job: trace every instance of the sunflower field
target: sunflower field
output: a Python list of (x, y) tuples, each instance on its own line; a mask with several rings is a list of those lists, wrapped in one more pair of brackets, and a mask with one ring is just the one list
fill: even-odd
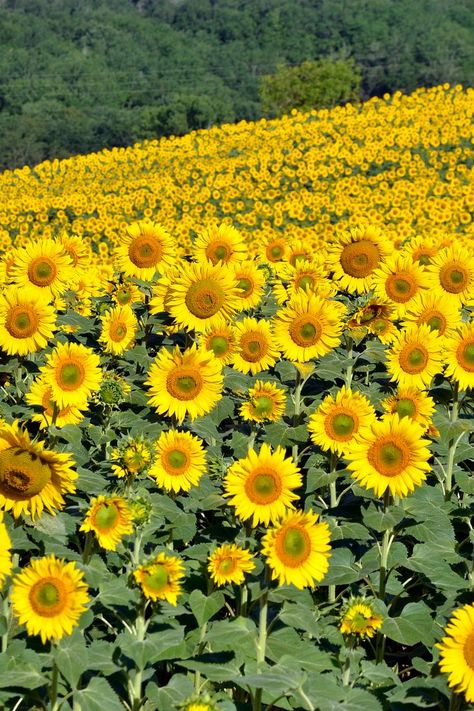
[(0, 215), (0, 708), (9, 711), (411, 711), (422, 708), (454, 711), (474, 708), (474, 490), (472, 434), (474, 430), (474, 195), (473, 90), (444, 86), (337, 108), (222, 127), (2, 173)]

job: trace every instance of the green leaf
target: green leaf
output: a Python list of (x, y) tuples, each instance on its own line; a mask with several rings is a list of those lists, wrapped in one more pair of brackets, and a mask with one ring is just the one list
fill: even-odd
[(199, 626), (202, 626), (216, 614), (225, 604), (225, 599), (223, 593), (219, 591), (217, 591), (208, 596), (204, 595), (200, 590), (196, 589), (189, 595), (189, 605), (197, 621)]
[(222, 652), (218, 654), (205, 654), (195, 659), (176, 662), (180, 666), (193, 671), (197, 671), (210, 681), (217, 682), (235, 681), (240, 676), (239, 667), (231, 653)]
[(360, 568), (357, 568), (353, 554), (346, 548), (338, 548), (333, 550), (329, 562), (329, 570), (322, 582), (320, 584), (321, 586), (334, 585), (347, 585), (361, 579), (361, 573)]
[(429, 608), (422, 602), (407, 603), (399, 617), (393, 618), (389, 617), (384, 620), (381, 630), (387, 637), (401, 644), (410, 646), (422, 642), (426, 647), (431, 648), (435, 641), (433, 633), (433, 622)]
[(77, 704), (82, 711), (124, 711), (124, 708), (119, 698), (107, 681), (103, 678), (96, 676), (91, 679), (87, 688), (74, 693), (74, 704)]
[(362, 515), (363, 523), (369, 528), (378, 532), (382, 532), (390, 528), (394, 528), (402, 521), (406, 514), (402, 508), (393, 506), (386, 512), (380, 510), (371, 502)]
[(89, 668), (88, 651), (84, 638), (80, 632), (75, 631), (71, 636), (62, 638), (58, 643), (56, 648), (53, 647), (53, 654), (57, 665), (61, 674), (69, 683), (74, 690), (82, 674)]

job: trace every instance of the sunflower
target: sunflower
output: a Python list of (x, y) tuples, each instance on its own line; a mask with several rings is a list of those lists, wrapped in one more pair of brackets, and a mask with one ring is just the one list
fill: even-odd
[(156, 458), (149, 471), (149, 475), (154, 478), (159, 486), (170, 492), (189, 491), (192, 486), (196, 486), (206, 470), (206, 459), (202, 440), (188, 432), (182, 432), (170, 430), (166, 432), (162, 432), (156, 444)]
[(51, 387), (52, 398), (62, 409), (69, 405), (84, 409), (87, 400), (93, 392), (99, 389), (102, 378), (102, 373), (99, 367), (99, 358), (93, 350), (81, 344), (71, 343), (59, 344), (49, 356), (45, 365), (39, 371), (44, 377), (44, 381)]
[(135, 222), (128, 226), (126, 234), (122, 236), (120, 243), (115, 252), (116, 263), (117, 269), (127, 277), (134, 277), (144, 280), (151, 280), (157, 271), (160, 271), (175, 259), (175, 248), (174, 241), (167, 231), (159, 224), (148, 220)]
[(70, 258), (75, 274), (79, 274), (90, 269), (91, 251), (89, 243), (79, 236), (71, 235), (66, 232), (61, 232), (56, 239), (56, 241)]
[(408, 306), (402, 326), (406, 328), (412, 324), (420, 325), (425, 324), (429, 326), (431, 330), (436, 332), (440, 336), (447, 335), (458, 327), (461, 319), (459, 305), (451, 300), (445, 298), (442, 292), (422, 292), (413, 299)]
[(177, 603), (177, 598), (181, 592), (181, 580), (184, 576), (184, 564), (178, 557), (168, 555), (164, 553), (159, 553), (156, 557), (147, 563), (139, 567), (134, 573), (135, 580), (140, 586), (144, 595), (154, 601), (161, 600), (165, 600), (176, 607)]
[(28, 289), (22, 290), (15, 288), (9, 288), (0, 294), (0, 347), (9, 355), (17, 355), (24, 356), (38, 351), (46, 347), (55, 330), (56, 313), (43, 294), (37, 295), (31, 293)]
[(179, 711), (220, 711), (221, 707), (214, 704), (208, 695), (203, 696), (205, 697), (198, 696), (194, 696), (184, 702), (179, 707)]
[[(25, 399), (28, 404), (32, 406), (41, 408), (41, 412), (33, 414), (32, 421), (38, 422), (41, 429), (52, 425), (55, 413), (54, 408), (55, 404), (52, 398), (52, 391), (51, 386), (46, 383), (43, 377), (39, 377), (31, 384), (29, 392), (25, 395)], [(56, 417), (54, 423), (56, 427), (60, 428), (70, 424), (77, 424), (83, 420), (84, 414), (81, 409), (75, 406), (69, 405), (61, 409), (56, 405)], [(83, 409), (86, 409), (86, 403)]]
[(86, 532), (93, 531), (100, 546), (105, 549), (110, 550), (116, 550), (117, 546), (125, 535), (133, 533), (133, 528), (130, 511), (126, 500), (119, 496), (113, 495), (108, 496), (100, 495), (92, 500), (83, 522), (79, 530)]
[(225, 497), (229, 498), (229, 504), (235, 507), (237, 516), (244, 520), (252, 518), (253, 527), (263, 522), (266, 526), (284, 516), (288, 508), (293, 509), (293, 502), (299, 498), (293, 491), (301, 486), (302, 478), (299, 469), (292, 458), (285, 458), (285, 450), (278, 445), (273, 454), (268, 444), (263, 443), (258, 454), (253, 448), (249, 450), (246, 458), (240, 459), (230, 466), (224, 480)]
[(376, 297), (392, 304), (394, 308), (395, 316), (399, 318), (403, 316), (412, 300), (427, 287), (428, 281), (425, 270), (412, 260), (410, 256), (395, 254), (384, 261), (380, 267), (373, 272), (372, 284)]
[(262, 255), (261, 256), (263, 260), (274, 265), (284, 260), (287, 255), (289, 247), (287, 241), (281, 237), (277, 237), (272, 239), (264, 246)]
[(270, 324), (264, 320), (258, 320), (254, 318), (247, 317), (236, 323), (234, 328), (236, 341), (236, 352), (232, 361), (234, 368), (240, 372), (256, 374), (271, 367), (276, 363), (279, 353), (274, 344), (274, 340)]
[(280, 585), (291, 584), (300, 589), (307, 587), (313, 587), (315, 583), (321, 581), (327, 573), (329, 566), (328, 560), (330, 556), (330, 533), (327, 523), (317, 523), (318, 515), (309, 510), (305, 512), (297, 511), (288, 513), (286, 517), (280, 521), (275, 528), (268, 530), (262, 540), (262, 552), (272, 572), (272, 579), (277, 579)]
[(382, 344), (391, 344), (397, 338), (398, 330), (391, 318), (389, 318), (382, 316), (378, 316), (367, 325), (367, 330), (370, 334), (375, 335)]
[(262, 269), (258, 269), (258, 266), (252, 261), (244, 261), (235, 265), (233, 270), (235, 279), (237, 283), (238, 310), (243, 310), (256, 308), (260, 302), (264, 289), (266, 278)]
[(381, 406), (387, 414), (398, 414), (400, 418), (407, 417), (427, 428), (431, 421), (435, 408), (434, 400), (425, 392), (412, 387), (407, 387), (403, 388), (398, 388), (397, 392), (381, 402)]
[(26, 625), (28, 635), (40, 635), (44, 645), (47, 640), (59, 640), (65, 635), (69, 635), (78, 624), (79, 618), (84, 611), (89, 600), (88, 590), (82, 571), (78, 569), (75, 562), (66, 562), (51, 555), (38, 559), (31, 560), (30, 565), (14, 576), (10, 597), (12, 604), (13, 612), (21, 624)]
[(27, 431), (20, 428), (19, 424), (16, 420), (12, 425), (4, 424), (0, 430), (0, 509), (12, 512), (16, 519), (24, 513), (30, 514), (33, 519), (41, 515), (45, 508), (52, 514), (65, 505), (64, 494), (76, 492), (75, 481), (78, 475), (72, 468), (74, 463), (70, 455), (45, 449), (45, 443), (40, 441), (32, 442)]
[(440, 251), (427, 268), (427, 274), (429, 278), (429, 288), (437, 292), (441, 291), (444, 297), (454, 303), (460, 305), (466, 304), (474, 298), (474, 257), (463, 247), (456, 244)]
[(205, 330), (200, 339), (200, 343), (207, 351), (211, 351), (218, 360), (224, 365), (231, 362), (235, 352), (236, 346), (236, 340), (233, 328), (223, 320), (212, 327)]
[(168, 311), (168, 306), (167, 302), (171, 287), (189, 266), (188, 262), (183, 261), (175, 264), (171, 268), (164, 269), (158, 280), (152, 285), (152, 295), (149, 304), (150, 313), (154, 315), (162, 314)]
[(301, 260), (294, 266), (287, 264), (281, 269), (280, 277), (282, 281), (288, 285), (285, 288), (281, 282), (274, 285), (273, 289), (276, 300), (281, 305), (301, 291), (314, 293), (321, 297), (325, 298), (336, 295), (337, 290), (333, 283), (327, 278), (327, 271), (322, 258), (318, 260), (314, 258), (311, 260)]
[(433, 258), (439, 253), (440, 247), (436, 240), (430, 237), (423, 237), (419, 236), (410, 240), (404, 247), (404, 251), (408, 253), (413, 261), (418, 263), (422, 266), (426, 266), (430, 264)]
[(252, 554), (236, 544), (223, 544), (216, 549), (208, 558), (208, 569), (211, 579), (216, 585), (221, 586), (230, 583), (240, 584), (244, 582), (245, 574), (254, 570), (255, 564), (252, 559)]
[(12, 570), (11, 551), (10, 553), (11, 543), (7, 529), (3, 520), (3, 515), (0, 511), (0, 588), (2, 587), (5, 581), (6, 577), (10, 575)]
[(321, 356), (329, 352), (339, 345), (341, 332), (343, 327), (342, 318), (345, 310), (342, 304), (323, 299), (313, 294), (300, 292), (289, 301), (288, 305), (277, 313), (274, 323), (275, 344), (281, 350), (283, 357), (289, 360), (304, 363)]
[(222, 396), (223, 380), (220, 361), (210, 352), (198, 349), (195, 344), (181, 353), (177, 345), (171, 353), (165, 347), (160, 350), (151, 367), (145, 384), (150, 386), (149, 403), (155, 407), (158, 413), (176, 417), (177, 421), (182, 423), (187, 414), (192, 420), (211, 411)]
[(274, 383), (266, 381), (256, 380), (254, 386), (248, 390), (249, 399), (242, 404), (239, 411), (244, 420), (256, 422), (274, 422), (281, 418), (285, 411), (286, 405), (286, 398), (285, 391), (278, 387)]
[(128, 280), (114, 286), (111, 292), (111, 297), (118, 306), (131, 306), (135, 303), (142, 302), (144, 299), (144, 295), (136, 285)]
[(238, 307), (237, 292), (237, 283), (231, 269), (224, 265), (218, 264), (214, 266), (207, 263), (197, 264), (186, 264), (187, 268), (180, 273), (169, 287), (165, 302), (165, 306), (178, 325), (187, 329), (195, 329), (200, 332), (224, 320), (228, 320)]
[(367, 599), (363, 598), (354, 598), (348, 601), (341, 616), (340, 630), (342, 634), (349, 635), (353, 635), (362, 639), (367, 638), (372, 638), (377, 630), (382, 626), (383, 621), (383, 617), (375, 611), (373, 605)]
[(360, 228), (353, 228), (346, 233), (339, 237), (338, 241), (329, 246), (328, 259), (329, 266), (333, 273), (333, 278), (338, 281), (341, 288), (353, 293), (364, 293), (371, 289), (373, 273), (392, 250), (389, 240), (374, 225)]
[(426, 445), (430, 442), (423, 438), (425, 427), (407, 417), (401, 418), (396, 414), (386, 416), (361, 432), (359, 441), (353, 444), (344, 454), (345, 459), (349, 461), (347, 468), (362, 487), (373, 490), (377, 496), (381, 497), (388, 488), (393, 495), (405, 497), (426, 479), (426, 474), (431, 468), (428, 462), (431, 454)]
[(122, 442), (118, 448), (114, 448), (111, 453), (111, 459), (116, 463), (112, 464), (112, 470), (115, 475), (120, 478), (127, 477), (132, 477), (147, 471), (152, 462), (155, 455), (155, 443), (148, 440), (142, 436), (129, 437)]
[(135, 314), (130, 306), (119, 306), (109, 310), (102, 318), (102, 329), (99, 341), (105, 345), (104, 350), (115, 355), (119, 355), (123, 353), (133, 345), (138, 324)]
[(470, 388), (474, 388), (474, 321), (462, 324), (453, 335), (446, 339), (443, 344), (445, 360), (447, 365), (446, 370), (446, 376), (451, 378), (458, 383), (461, 390), (466, 390)]
[(311, 246), (309, 245), (307, 240), (297, 239), (291, 242), (288, 253), (285, 257), (289, 264), (295, 266), (299, 263), (305, 261), (309, 261), (313, 258)]
[(440, 642), (435, 645), (440, 651), (440, 660), (439, 665), (442, 672), (449, 674), (448, 685), (458, 693), (464, 693), (467, 703), (474, 703), (474, 604), (468, 604), (454, 611), (445, 630), (446, 635)]
[(308, 429), (313, 443), (325, 450), (329, 450), (341, 455), (359, 439), (361, 429), (371, 425), (375, 420), (375, 411), (367, 398), (359, 392), (354, 392), (344, 386), (338, 392), (335, 397), (328, 395), (314, 413), (309, 417)]
[(15, 251), (14, 264), (11, 269), (12, 282), (19, 288), (24, 290), (26, 295), (35, 297), (43, 295), (48, 301), (72, 288), (71, 285), (74, 281), (74, 272), (71, 259), (62, 246), (50, 239), (43, 239), (36, 242), (31, 242), (26, 246)]
[(244, 240), (241, 234), (233, 226), (223, 223), (224, 224), (209, 227), (201, 232), (194, 243), (192, 253), (198, 262), (204, 262), (208, 261), (215, 265), (220, 262), (231, 265), (235, 264), (244, 260), (247, 254), (247, 248)]
[(442, 371), (443, 366), (442, 357), (443, 342), (427, 325), (410, 326), (399, 333), (393, 342), (392, 346), (387, 355), (386, 366), (392, 381), (397, 381), (399, 387), (413, 387), (421, 389), (428, 388), (433, 377)]

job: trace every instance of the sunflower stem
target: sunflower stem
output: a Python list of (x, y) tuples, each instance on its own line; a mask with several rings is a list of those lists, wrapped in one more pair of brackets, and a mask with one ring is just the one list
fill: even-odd
[(347, 357), (350, 361), (346, 368), (345, 379), (345, 384), (347, 388), (351, 388), (353, 373), (353, 360), (352, 362), (353, 354), (353, 340), (351, 336), (346, 336)]
[[(446, 468), (445, 491), (445, 500), (448, 501), (450, 499), (452, 490), (453, 478), (454, 460), (457, 446), (459, 439), (455, 439), (454, 434), (453, 434), (449, 442), (448, 456)], [(452, 425), (457, 421), (459, 408), (459, 386), (456, 381), (453, 385), (453, 401), (449, 419)]]
[(2, 640), (1, 649), (2, 653), (7, 651), (8, 644), (8, 640), (10, 624), (10, 610), (9, 597), (5, 592), (4, 596), (2, 606), (3, 615), (5, 619), (5, 631), (2, 635)]
[[(137, 667), (134, 677), (130, 684), (130, 698), (131, 706), (133, 711), (139, 711), (142, 705), (142, 693), (143, 671), (143, 667)], [(139, 605), (134, 627), (134, 633), (136, 638), (139, 642), (143, 642), (145, 638), (147, 628), (147, 624), (145, 618), (145, 613), (147, 604), (145, 600)]]
[[(265, 661), (266, 653), (267, 627), (268, 599), (269, 588), (266, 584), (266, 574), (265, 577), (265, 586), (261, 591), (259, 603), (260, 604), (259, 615), (259, 633), (257, 645), (257, 664), (259, 668)], [(253, 711), (261, 711), (262, 707), (262, 688), (257, 688), (253, 700)]]
[(92, 550), (93, 546), (93, 541), (92, 534), (90, 531), (85, 533), (85, 539), (84, 548), (82, 554), (82, 561), (84, 565), (88, 564), (91, 557)]
[[(378, 594), (378, 598), (383, 601), (385, 597), (388, 574), (388, 558), (391, 546), (395, 537), (392, 528), (388, 527), (384, 532), (380, 552), (379, 587)], [(376, 643), (376, 663), (382, 663), (385, 649), (385, 636), (378, 631)], [(391, 501), (391, 496), (388, 488), (384, 493), (383, 512), (387, 514)]]
[[(295, 389), (293, 400), (294, 404), (294, 408), (293, 425), (295, 428), (298, 424), (301, 412), (302, 400), (301, 395), (304, 383), (304, 381), (299, 370), (297, 368), (296, 372)], [(298, 463), (298, 445), (299, 444), (295, 443), (292, 448), (292, 455), (293, 459), (296, 464)]]
[(53, 658), (52, 674), (51, 679), (51, 683), (49, 691), (50, 701), (50, 711), (55, 711), (59, 708), (57, 695), (58, 696), (57, 690), (58, 684), (59, 672), (57, 664), (55, 659)]

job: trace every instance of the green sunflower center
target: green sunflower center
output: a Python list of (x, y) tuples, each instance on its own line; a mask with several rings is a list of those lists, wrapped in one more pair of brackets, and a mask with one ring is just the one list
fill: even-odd
[(119, 304), (121, 305), (125, 305), (129, 303), (131, 299), (131, 293), (129, 290), (123, 289), (116, 292), (116, 298)]
[(19, 501), (27, 500), (40, 493), (51, 479), (51, 470), (49, 465), (41, 460), (36, 454), (17, 447), (12, 447), (0, 452), (0, 491), (4, 497)]
[(257, 397), (253, 402), (255, 413), (261, 416), (267, 415), (271, 413), (273, 409), (273, 405), (274, 405), (273, 401), (270, 397), (262, 395)]
[(432, 317), (428, 319), (426, 323), (430, 328), (432, 330), (441, 331), (443, 324), (441, 317), (437, 316), (432, 316)]
[(274, 259), (278, 259), (282, 256), (283, 252), (283, 248), (282, 247), (278, 245), (274, 245), (270, 250), (271, 255)]
[(345, 436), (350, 435), (354, 432), (355, 424), (354, 418), (350, 415), (341, 413), (335, 416), (332, 421), (332, 427), (335, 433), (340, 436)]
[(175, 449), (169, 452), (167, 456), (167, 461), (169, 465), (172, 469), (182, 469), (186, 465), (187, 461), (187, 457), (185, 453), (180, 450)]
[(382, 446), (380, 450), (380, 457), (384, 465), (389, 468), (395, 467), (401, 462), (403, 454), (401, 450), (393, 443), (389, 443)]
[(56, 267), (51, 259), (47, 257), (40, 257), (33, 260), (28, 267), (28, 277), (31, 283), (40, 287), (47, 287), (54, 281), (57, 271)]
[(42, 605), (46, 607), (50, 607), (56, 605), (59, 601), (60, 597), (60, 593), (58, 589), (52, 582), (47, 582), (38, 588), (37, 593), (37, 601)]
[(282, 491), (282, 484), (281, 479), (277, 472), (267, 470), (257, 469), (248, 476), (245, 482), (245, 490), (248, 498), (253, 504), (262, 505), (267, 505), (272, 503), (278, 499)]
[(119, 512), (117, 508), (114, 504), (109, 504), (104, 503), (100, 507), (96, 513), (94, 518), (97, 528), (101, 530), (101, 531), (108, 530), (114, 527), (116, 523), (119, 516)]
[(304, 290), (308, 288), (312, 288), (314, 285), (314, 278), (308, 275), (304, 275), (306, 276), (301, 277), (298, 282), (298, 287)]
[(177, 399), (186, 401), (194, 399), (201, 391), (203, 384), (202, 377), (197, 369), (182, 368), (178, 365), (177, 368), (168, 375), (167, 382), (167, 389), (170, 394)]
[(252, 287), (252, 283), (249, 279), (245, 278), (241, 278), (238, 282), (238, 287), (243, 293), (243, 295), (247, 295), (251, 291)]
[(228, 557), (222, 560), (219, 565), (219, 572), (225, 574), (227, 574), (233, 571), (234, 567), (234, 562), (232, 558)]
[(416, 409), (415, 405), (412, 400), (406, 398), (402, 398), (398, 400), (395, 408), (395, 412), (401, 417), (413, 417), (416, 413)]
[(34, 611), (39, 615), (43, 617), (52, 618), (61, 613), (64, 608), (67, 598), (67, 594), (61, 579), (52, 577), (40, 578), (31, 588), (28, 595), (29, 600)]
[(214, 253), (215, 256), (217, 260), (223, 260), (227, 258), (228, 256), (228, 250), (225, 245), (220, 245), (215, 248)]
[(62, 366), (60, 370), (60, 376), (59, 380), (62, 388), (74, 390), (81, 385), (84, 378), (84, 372), (82, 367), (76, 363), (67, 363)]
[(217, 357), (221, 356), (225, 354), (229, 349), (229, 344), (228, 339), (223, 336), (213, 336), (209, 342), (210, 350), (212, 350)]
[(293, 557), (299, 557), (306, 550), (306, 539), (301, 530), (294, 528), (289, 528), (285, 535), (283, 543), (283, 548), (286, 554)]
[(155, 592), (161, 591), (168, 583), (168, 573), (166, 569), (163, 565), (154, 565), (152, 570), (146, 573), (144, 581), (145, 585)]
[(463, 353), (464, 360), (470, 365), (474, 365), (474, 343), (470, 343), (464, 348)]
[(184, 376), (177, 379), (177, 385), (180, 391), (184, 393), (190, 393), (196, 389), (197, 383), (192, 376)]
[(13, 338), (27, 338), (35, 334), (38, 328), (39, 324), (38, 316), (32, 306), (20, 305), (12, 307), (7, 314), (5, 322), (5, 327)]
[(366, 616), (361, 612), (355, 613), (350, 622), (353, 632), (360, 633), (366, 630), (370, 624), (368, 621), (370, 615)]

